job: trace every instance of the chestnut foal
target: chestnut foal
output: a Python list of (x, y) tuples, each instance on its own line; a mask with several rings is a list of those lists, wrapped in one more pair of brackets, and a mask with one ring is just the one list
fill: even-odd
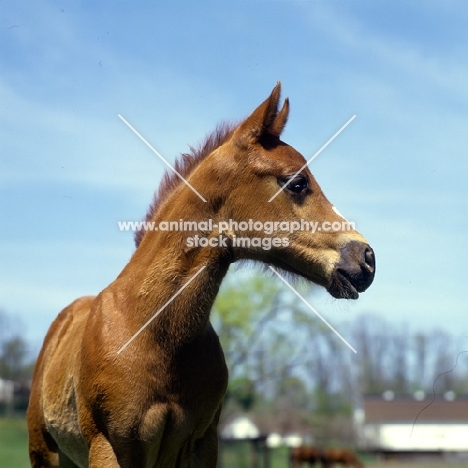
[[(223, 126), (209, 138), (201, 149), (183, 157), (175, 166), (191, 187), (174, 175), (166, 175), (146, 219), (155, 222), (197, 221), (200, 227), (196, 233), (177, 230), (149, 230), (137, 234), (137, 249), (119, 276), (97, 296), (77, 299), (60, 313), (47, 334), (35, 371), (28, 414), (30, 459), (33, 467), (128, 468), (215, 467), (217, 462), (217, 426), (228, 375), (222, 349), (209, 320), (210, 311), (222, 281), (231, 263), (245, 259), (260, 261), (298, 275), (324, 287), (336, 298), (355, 298), (372, 283), (375, 266), (373, 252), (362, 235), (353, 229), (281, 232), (281, 239), (265, 247), (266, 234), (250, 226), (241, 233), (244, 238), (242, 245), (231, 228), (219, 229), (218, 225), (227, 225), (227, 220), (261, 223), (308, 220), (331, 223), (344, 221), (325, 196), (306, 166), (296, 175), (306, 161), (294, 148), (279, 140), (289, 113), (288, 99), (279, 111), (280, 87), (279, 83), (267, 99), (245, 120), (237, 126)], [(205, 239), (205, 247), (193, 245), (194, 234)], [(190, 187), (196, 188), (206, 201), (202, 200)], [(154, 318), (141, 333), (135, 336), (151, 318)], [(281, 186), (282, 191), (269, 202)]]

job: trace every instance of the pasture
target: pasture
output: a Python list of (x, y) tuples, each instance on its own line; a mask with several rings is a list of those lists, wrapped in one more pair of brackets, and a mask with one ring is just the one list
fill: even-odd
[(26, 468), (30, 467), (27, 446), (27, 442), (28, 438), (27, 433), (27, 428), (25, 419), (19, 418), (0, 418), (0, 468)]
[[(30, 466), (27, 451), (27, 432), (26, 421), (20, 418), (10, 419), (6, 419), (0, 418), (0, 468), (29, 468)], [(423, 461), (419, 462), (415, 461), (382, 461), (368, 460), (364, 459), (366, 468), (467, 468), (467, 461)], [(226, 449), (223, 452), (221, 468), (252, 468), (250, 449), (246, 446), (238, 446), (238, 447)], [(288, 450), (283, 448), (276, 449), (271, 452), (271, 464), (270, 468), (286, 468), (289, 466), (288, 461)]]

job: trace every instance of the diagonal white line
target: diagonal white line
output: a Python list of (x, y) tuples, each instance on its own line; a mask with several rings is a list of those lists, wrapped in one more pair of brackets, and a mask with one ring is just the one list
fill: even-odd
[[(291, 180), (299, 174), (309, 164), (332, 142), (356, 117), (356, 115), (354, 115), (319, 149), (292, 177), (291, 176)], [(282, 191), (286, 188), (288, 184), (284, 184), (268, 201), (269, 203)]]
[(350, 344), (329, 322), (307, 301), (296, 289), (291, 286), (289, 282), (288, 282), (271, 266), (268, 267), (290, 288), (306, 305), (310, 309), (338, 336), (354, 353), (357, 353), (356, 349), (352, 346)]
[(157, 156), (177, 175), (186, 185), (192, 189), (192, 190), (204, 203), (208, 201), (186, 180), (167, 160), (147, 141), (128, 121), (120, 114), (118, 114), (118, 117), (138, 136)]
[(166, 303), (138, 330), (118, 351), (117, 354), (119, 354), (140, 334), (159, 314), (179, 295), (198, 275), (206, 268), (206, 264), (198, 270), (196, 274), (189, 279)]

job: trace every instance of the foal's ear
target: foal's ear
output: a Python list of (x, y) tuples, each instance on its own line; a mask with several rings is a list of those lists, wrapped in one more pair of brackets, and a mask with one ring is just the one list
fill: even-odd
[(281, 90), (281, 83), (278, 82), (269, 97), (258, 107), (254, 111), (249, 117), (238, 126), (234, 133), (233, 138), (236, 143), (242, 146), (257, 142), (262, 137), (267, 135), (279, 137), (285, 127), (289, 113), (289, 100), (286, 99), (281, 110), (278, 113), (278, 107)]

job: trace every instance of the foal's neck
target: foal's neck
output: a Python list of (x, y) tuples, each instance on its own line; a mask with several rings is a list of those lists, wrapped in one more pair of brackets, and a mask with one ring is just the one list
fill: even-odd
[[(139, 246), (130, 261), (117, 280), (127, 291), (126, 296), (131, 298), (129, 325), (135, 333), (140, 327), (157, 314), (156, 318), (150, 324), (143, 340), (149, 346), (155, 345), (172, 350), (185, 346), (204, 336), (209, 325), (209, 315), (220, 286), (232, 260), (228, 249), (208, 248), (187, 248), (186, 233), (174, 230), (172, 231), (150, 231), (145, 234)], [(155, 222), (168, 221), (161, 216), (155, 217)], [(198, 212), (196, 217), (184, 217), (189, 219), (203, 220)], [(188, 234), (195, 235), (196, 231)]]

